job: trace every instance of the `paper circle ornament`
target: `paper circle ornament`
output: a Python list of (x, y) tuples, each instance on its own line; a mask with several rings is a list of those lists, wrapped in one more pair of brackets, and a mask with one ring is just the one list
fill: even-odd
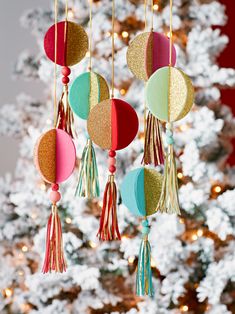
[(76, 153), (74, 144), (71, 138), (65, 131), (58, 129), (51, 129), (42, 135), (38, 140), (35, 147), (34, 160), (37, 169), (44, 180), (49, 183), (60, 183), (66, 180), (72, 173), (74, 169), (76, 160)]
[(76, 64), (82, 60), (85, 56), (88, 49), (88, 38), (86, 33), (84, 29), (79, 25), (75, 23), (68, 21), (63, 21), (56, 24), (57, 26), (57, 55), (55, 61), (55, 35), (56, 29), (55, 24), (50, 27), (47, 32), (44, 38), (44, 49), (47, 56), (51, 61), (55, 62), (59, 65), (64, 66), (71, 66)]
[(109, 98), (109, 87), (107, 83), (104, 78), (100, 75), (94, 72), (86, 72), (77, 77), (72, 84), (70, 89), (69, 96), (69, 101), (71, 108), (76, 115), (81, 118), (87, 120), (90, 110), (96, 105), (102, 101)]
[(135, 216), (149, 216), (156, 213), (156, 209), (160, 198), (162, 186), (163, 176), (155, 170), (153, 169), (141, 167), (130, 172), (125, 176), (121, 185), (121, 195), (123, 203)]
[(147, 83), (146, 88), (146, 99), (147, 105), (152, 114), (160, 120), (169, 122), (173, 122), (181, 119), (189, 112), (193, 105), (194, 97), (194, 89), (190, 79), (184, 72), (177, 68), (173, 67), (163, 67), (157, 71), (152, 75)]
[[(136, 36), (131, 42), (128, 48), (127, 53), (127, 63), (129, 68), (134, 75), (141, 80), (147, 81), (152, 74), (157, 70), (162, 67), (169, 65), (169, 57), (170, 41), (168, 37), (160, 33), (156, 32), (145, 32)], [(176, 51), (174, 45), (172, 47), (172, 65), (175, 65), (176, 61)]]
[(120, 150), (128, 146), (132, 142), (136, 135), (138, 130), (138, 118), (136, 113), (134, 109), (126, 102), (122, 100), (118, 99), (108, 99), (110, 100), (105, 100), (94, 107), (90, 112), (88, 119), (88, 125), (87, 123), (88, 130), (91, 140), (103, 149), (116, 150)]

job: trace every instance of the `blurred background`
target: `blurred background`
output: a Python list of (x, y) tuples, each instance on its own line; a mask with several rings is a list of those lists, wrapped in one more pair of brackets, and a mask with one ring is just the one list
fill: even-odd
[[(96, 236), (102, 203), (100, 199), (89, 200), (73, 198), (77, 180), (77, 171), (62, 188), (64, 205), (60, 207), (63, 223), (65, 252), (69, 267), (65, 274), (41, 275), (44, 247), (45, 227), (50, 210), (48, 187), (40, 178), (33, 165), (33, 149), (36, 140), (42, 132), (52, 127), (53, 112), (52, 91), (53, 64), (46, 58), (43, 48), (43, 36), (54, 20), (53, 1), (45, 0), (7, 0), (2, 6), (0, 13), (0, 37), (2, 42), (0, 63), (1, 69), (0, 118), (0, 143), (1, 147), (0, 182), (0, 313), (66, 313), (91, 314), (95, 313), (162, 314), (194, 313), (221, 314), (235, 313), (235, 244), (234, 237), (235, 209), (234, 139), (235, 129), (234, 112), (235, 60), (234, 55), (235, 45), (234, 22), (235, 6), (232, 0), (174, 0), (173, 19), (174, 42), (177, 50), (177, 66), (185, 71), (192, 79), (196, 92), (194, 108), (188, 116), (175, 124), (175, 136), (181, 211), (182, 217), (159, 215), (151, 219), (152, 266), (155, 294), (153, 298), (136, 298), (135, 293), (135, 275), (140, 242), (139, 221), (133, 217), (119, 200), (119, 218), (122, 235), (121, 243), (99, 243)], [(140, 165), (143, 151), (143, 115), (144, 85), (134, 78), (127, 67), (125, 56), (128, 42), (144, 29), (144, 8), (142, 0), (116, 0), (116, 12), (115, 31), (116, 35), (115, 88), (116, 96), (124, 99), (134, 106), (139, 115), (141, 126), (137, 139), (124, 151), (118, 154), (118, 186), (122, 180), (124, 174)], [(111, 0), (95, 0), (94, 4), (93, 27), (94, 69), (110, 82), (111, 38)], [(154, 11), (154, 29), (167, 35), (169, 31), (169, 0), (155, 0), (148, 3), (148, 18), (150, 26), (152, 6)], [(87, 0), (69, 0), (69, 19), (82, 25), (88, 30), (89, 4)], [(79, 160), (86, 140), (84, 123), (76, 120), (78, 137), (76, 144)], [(105, 186), (106, 168), (106, 154), (97, 148), (97, 154), (101, 184)], [(88, 57), (72, 69), (71, 79), (87, 70)], [(59, 20), (64, 19), (65, 1), (59, 0)]]

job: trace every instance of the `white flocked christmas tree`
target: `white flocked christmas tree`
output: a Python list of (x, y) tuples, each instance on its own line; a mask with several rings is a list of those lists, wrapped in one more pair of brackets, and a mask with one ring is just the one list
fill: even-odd
[[(235, 265), (234, 219), (235, 213), (235, 174), (224, 162), (231, 151), (229, 141), (235, 134), (235, 122), (229, 108), (220, 103), (220, 88), (235, 86), (235, 70), (220, 68), (216, 63), (216, 59), (228, 42), (228, 38), (220, 33), (217, 27), (226, 24), (225, 8), (217, 1), (203, 0), (173, 0), (173, 37), (177, 52), (177, 67), (182, 68), (191, 78), (195, 87), (195, 105), (187, 117), (175, 124), (175, 147), (177, 158), (180, 203), (182, 216), (156, 214), (151, 220), (152, 269), (155, 294), (153, 298), (136, 298), (135, 293), (135, 274), (141, 235), (138, 228), (139, 222), (119, 201), (118, 215), (122, 241), (111, 243), (99, 243), (96, 237), (101, 209), (101, 199), (86, 200), (74, 197), (78, 171), (62, 186), (63, 201), (59, 209), (63, 223), (64, 244), (68, 267), (67, 273), (43, 275), (41, 271), (44, 251), (46, 224), (50, 209), (47, 185), (41, 180), (33, 164), (33, 151), (36, 140), (44, 131), (52, 127), (53, 109), (52, 91), (53, 65), (45, 56), (43, 48), (43, 38), (46, 31), (53, 22), (53, 2), (46, 11), (36, 7), (31, 9), (21, 17), (21, 25), (35, 36), (35, 43), (38, 47), (38, 55), (33, 56), (23, 51), (16, 63), (15, 74), (18, 79), (39, 80), (44, 82), (49, 101), (34, 100), (32, 95), (20, 94), (14, 105), (3, 105), (0, 110), (0, 134), (14, 137), (20, 141), (19, 157), (14, 175), (0, 178), (0, 313), (82, 314), (107, 313), (149, 314), (192, 313), (223, 314), (234, 313)], [(128, 42), (144, 29), (144, 11), (143, 0), (116, 0), (115, 43), (116, 47), (115, 66), (115, 96), (124, 98), (136, 109), (140, 119), (141, 127), (137, 137), (128, 148), (118, 153), (118, 186), (126, 172), (140, 166), (143, 152), (143, 129), (144, 85), (133, 77), (126, 64), (126, 53)], [(93, 69), (102, 75), (110, 82), (111, 76), (111, 0), (96, 0), (93, 7)], [(169, 33), (169, 4), (167, 0), (154, 1), (154, 30), (165, 33)], [(82, 25), (88, 30), (89, 4), (87, 0), (70, 0), (69, 5), (69, 18)], [(107, 153), (96, 147), (100, 183), (103, 188), (107, 174)], [(78, 160), (86, 141), (85, 130), (86, 126), (82, 120), (76, 120), (77, 137), (76, 142)], [(87, 70), (89, 57), (72, 68), (71, 79)], [(64, 1), (59, 1), (59, 18), (64, 19)]]

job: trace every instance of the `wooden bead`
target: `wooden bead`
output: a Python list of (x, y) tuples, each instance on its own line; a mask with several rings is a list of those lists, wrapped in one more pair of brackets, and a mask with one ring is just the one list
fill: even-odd
[(110, 173), (112, 173), (112, 174), (116, 172), (116, 167), (114, 166), (110, 166), (109, 169)]
[(70, 80), (69, 77), (64, 76), (62, 79), (62, 83), (65, 85), (69, 83)]
[(109, 153), (109, 157), (115, 157), (116, 156), (116, 152), (112, 150), (110, 150)]
[(70, 75), (71, 71), (69, 67), (65, 66), (63, 67), (62, 68), (62, 72), (61, 70), (62, 75), (66, 77)]
[(50, 194), (50, 196), (49, 196), (52, 203), (55, 204), (61, 199), (61, 196), (60, 192), (56, 191), (51, 191)]
[(108, 165), (111, 166), (115, 166), (116, 164), (116, 158), (114, 157), (109, 157), (108, 160)]

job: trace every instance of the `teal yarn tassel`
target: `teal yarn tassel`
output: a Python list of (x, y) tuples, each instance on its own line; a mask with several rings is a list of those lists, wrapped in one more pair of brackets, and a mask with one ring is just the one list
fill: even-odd
[(147, 296), (145, 295), (152, 297), (154, 294), (152, 282), (151, 258), (151, 248), (150, 244), (148, 240), (148, 235), (150, 231), (150, 227), (146, 218), (142, 223), (142, 231), (143, 237), (140, 248), (139, 252), (138, 265), (136, 281), (136, 295), (139, 296)]
[(88, 138), (86, 145), (83, 151), (82, 158), (80, 162), (79, 168), (78, 183), (76, 190), (75, 195), (79, 197), (89, 197), (87, 198), (99, 197), (100, 193), (100, 190), (98, 176), (98, 171), (95, 152), (91, 139)]

